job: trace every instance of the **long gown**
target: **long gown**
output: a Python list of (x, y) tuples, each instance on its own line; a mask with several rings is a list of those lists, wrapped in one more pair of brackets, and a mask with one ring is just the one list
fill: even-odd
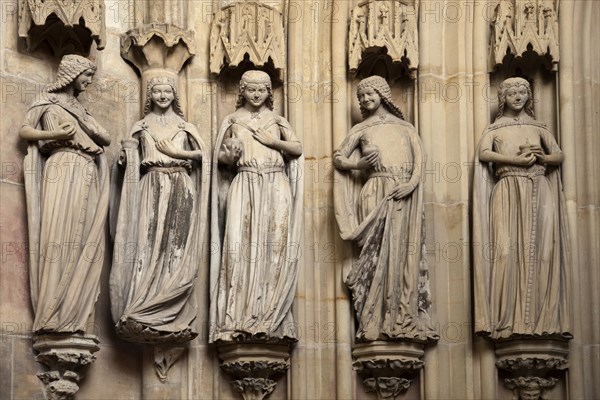
[[(357, 341), (396, 340), (406, 339), (421, 342), (437, 339), (437, 335), (428, 325), (427, 309), (429, 300), (425, 288), (427, 273), (423, 250), (423, 209), (421, 177), (421, 169), (425, 159), (420, 139), (411, 124), (392, 116), (387, 116), (385, 120), (369, 119), (355, 126), (336, 152), (333, 157), (353, 158), (353, 153), (360, 151), (363, 156), (369, 147), (377, 146), (380, 154), (380, 166), (366, 170), (366, 181), (361, 185), (356, 172), (336, 171), (335, 203), (337, 220), (343, 239), (356, 241), (360, 248), (360, 254), (354, 261), (346, 282), (352, 294), (358, 325), (356, 336)], [(388, 194), (400, 184), (409, 184), (415, 188), (411, 194), (399, 200), (389, 199)]]
[(28, 111), (25, 124), (37, 129), (49, 131), (56, 130), (62, 123), (69, 122), (75, 127), (75, 136), (68, 140), (46, 140), (30, 143), (24, 163), (29, 229), (30, 257), (30, 288), (35, 317), (33, 328), (34, 332), (93, 332), (94, 306), (100, 291), (100, 277), (105, 251), (104, 226), (108, 208), (108, 170), (102, 147), (94, 141), (93, 136), (104, 130), (75, 98), (64, 93), (44, 93), (41, 99), (31, 105)]
[[(563, 197), (557, 168), (547, 167), (536, 163), (529, 167), (499, 164), (480, 167), (475, 177), (474, 225), (476, 250), (475, 254), (476, 331), (493, 339), (504, 339), (514, 336), (552, 336), (570, 338), (568, 311), (568, 277), (566, 268), (568, 257), (568, 238)], [(520, 145), (539, 144), (548, 154), (561, 152), (556, 141), (544, 125), (533, 120), (515, 121), (504, 117), (490, 126), (480, 140), (479, 151), (486, 149), (505, 155), (517, 156)]]
[[(298, 141), (286, 120), (270, 111), (263, 111), (256, 120), (244, 114), (242, 108), (227, 118), (223, 125), (215, 148), (217, 155), (223, 141), (234, 139), (243, 145), (243, 153), (235, 168), (235, 174), (227, 190), (227, 180), (224, 176), (213, 181), (213, 189), (217, 198), (219, 189), (225, 188), (226, 196), (215, 200), (212, 208), (221, 214), (212, 218), (219, 220), (213, 226), (213, 232), (218, 233), (221, 251), (213, 261), (213, 288), (211, 341), (243, 339), (254, 340), (296, 340), (296, 332), (291, 312), (291, 306), (294, 299), (298, 268), (301, 204), (301, 181), (294, 178), (294, 172), (289, 172), (298, 165), (298, 159), (286, 161), (282, 152), (269, 148), (253, 138), (251, 130), (261, 127), (274, 137), (290, 141)], [(216, 165), (213, 172), (219, 176)]]
[[(111, 275), (111, 295), (113, 316), (119, 336), (126, 340), (152, 343), (192, 340), (197, 334), (193, 325), (197, 311), (192, 291), (198, 273), (203, 233), (199, 216), (206, 215), (207, 195), (200, 185), (202, 181), (202, 171), (189, 175), (193, 164), (187, 160), (171, 158), (158, 150), (155, 143), (163, 139), (169, 139), (176, 148), (189, 148), (189, 141), (193, 140), (201, 150), (205, 150), (193, 125), (186, 123), (180, 118), (172, 122), (172, 132), (163, 138), (156, 138), (146, 121), (151, 115), (135, 124), (132, 130), (132, 137), (140, 139), (141, 162), (137, 161), (138, 148), (127, 149), (127, 169), (125, 175), (125, 186), (122, 192), (139, 191), (133, 195), (126, 194), (121, 204), (115, 248), (120, 250), (120, 254), (115, 253)], [(138, 182), (136, 171), (141, 171), (142, 175)], [(128, 243), (133, 236), (136, 242)]]

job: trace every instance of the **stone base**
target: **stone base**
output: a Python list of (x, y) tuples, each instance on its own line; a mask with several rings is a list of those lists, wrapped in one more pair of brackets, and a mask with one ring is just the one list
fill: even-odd
[(377, 341), (375, 342), (355, 344), (353, 348), (353, 367), (362, 377), (367, 390), (376, 392), (378, 399), (396, 399), (400, 394), (408, 389), (414, 377), (423, 366), (424, 345), (419, 343), (403, 342), (389, 342)]
[(495, 343), (496, 351), (496, 366), (511, 373), (513, 378), (505, 379), (506, 386), (514, 392), (518, 399), (543, 399), (546, 391), (552, 389), (558, 380), (553, 377), (547, 377), (551, 372), (564, 370), (568, 368), (569, 343), (565, 341), (549, 339), (539, 339), (517, 339)]
[(274, 391), (276, 384), (276, 379), (285, 374), (290, 365), (289, 361), (291, 348), (289, 344), (232, 343), (222, 343), (217, 346), (221, 363), (221, 368), (235, 379), (232, 384), (245, 400), (262, 400)]
[(45, 385), (46, 397), (51, 400), (72, 400), (79, 388), (78, 383), (83, 377), (82, 371), (85, 366), (94, 362), (96, 358), (93, 353), (99, 350), (97, 337), (93, 335), (85, 335), (77, 333), (50, 333), (46, 334), (34, 335), (34, 342), (33, 347), (38, 353), (36, 360), (48, 367), (49, 371), (36, 374)]

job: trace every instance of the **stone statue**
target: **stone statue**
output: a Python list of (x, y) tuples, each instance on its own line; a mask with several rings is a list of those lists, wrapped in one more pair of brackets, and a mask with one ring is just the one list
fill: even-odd
[(49, 333), (92, 333), (94, 309), (100, 290), (100, 278), (105, 250), (104, 231), (109, 199), (109, 175), (103, 147), (110, 144), (110, 137), (78, 100), (77, 96), (90, 84), (96, 68), (92, 62), (82, 56), (69, 55), (62, 57), (55, 82), (46, 87), (37, 100), (29, 107), (25, 121), (19, 133), (21, 137), (30, 142), (24, 163), (30, 254), (29, 258), (31, 299), (35, 315), (33, 330), (38, 335)]
[(224, 341), (296, 341), (296, 336), (291, 311), (296, 289), (302, 217), (303, 184), (298, 170), (302, 165), (302, 146), (287, 120), (273, 112), (273, 95), (269, 74), (252, 69), (243, 74), (240, 83), (237, 110), (225, 118), (217, 138), (213, 160), (212, 233), (217, 249), (212, 249), (211, 270), (211, 342)]
[(390, 88), (384, 78), (373, 76), (360, 81), (357, 92), (364, 120), (353, 128), (333, 157), (336, 173), (334, 206), (342, 238), (356, 242), (360, 251), (345, 282), (351, 291), (358, 324), (356, 335), (357, 342), (384, 340), (403, 340), (425, 342), (438, 337), (428, 325), (427, 309), (429, 302), (426, 286), (427, 269), (424, 256), (424, 227), (422, 171), (425, 159), (422, 143), (414, 127), (404, 119), (400, 110), (392, 101)]
[(569, 248), (565, 203), (562, 191), (559, 167), (563, 160), (563, 155), (556, 141), (545, 125), (534, 119), (532, 93), (529, 83), (521, 78), (511, 78), (504, 81), (499, 87), (499, 111), (496, 119), (483, 134), (476, 152), (477, 161), (474, 179), (473, 218), (473, 229), (476, 332), (494, 340), (524, 336), (570, 338), (568, 278)]
[(110, 289), (112, 313), (118, 335), (124, 340), (145, 343), (186, 342), (197, 336), (194, 326), (197, 310), (192, 292), (197, 275), (207, 225), (210, 173), (209, 150), (200, 137), (195, 126), (185, 121), (177, 94), (175, 77), (169, 76), (166, 71), (158, 71), (163, 74), (148, 79), (143, 119), (134, 124), (129, 137), (123, 141), (120, 163), (126, 167), (120, 183), (120, 195), (118, 201), (114, 254), (110, 280)]

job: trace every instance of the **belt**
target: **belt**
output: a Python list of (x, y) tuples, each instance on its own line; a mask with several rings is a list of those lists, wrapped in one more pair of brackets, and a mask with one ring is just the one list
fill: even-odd
[(284, 168), (280, 166), (280, 167), (259, 168), (246, 166), (243, 166), (238, 168), (238, 172), (248, 172), (258, 174), (260, 175), (284, 172)]
[(533, 179), (534, 177), (541, 176), (545, 175), (545, 170), (540, 169), (532, 172), (511, 171), (501, 172), (498, 176), (499, 180), (508, 177), (522, 177), (530, 179)]
[(169, 167), (157, 166), (150, 166), (146, 167), (146, 172), (151, 172), (170, 173), (168, 174), (183, 172), (188, 173), (188, 169), (182, 166)]

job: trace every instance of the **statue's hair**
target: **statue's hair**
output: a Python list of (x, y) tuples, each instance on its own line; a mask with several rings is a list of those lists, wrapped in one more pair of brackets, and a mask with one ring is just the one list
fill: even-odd
[(73, 54), (63, 56), (59, 65), (55, 82), (47, 86), (45, 90), (48, 92), (57, 92), (62, 90), (74, 82), (77, 77), (86, 70), (96, 71), (96, 67), (94, 63), (87, 58)]
[[(381, 98), (383, 106), (392, 114), (403, 120), (405, 119), (403, 113), (397, 105), (393, 103), (391, 96), (391, 89), (385, 79), (379, 76), (371, 76), (360, 81), (357, 87), (357, 97), (360, 90), (370, 86)], [(363, 119), (367, 118), (371, 113), (361, 105), (360, 108)]]
[(509, 89), (513, 87), (518, 87), (522, 85), (526, 86), (528, 95), (528, 100), (525, 105), (524, 109), (526, 113), (530, 116), (535, 119), (534, 111), (533, 106), (533, 94), (529, 82), (522, 78), (517, 77), (513, 78), (509, 78), (505, 80), (500, 84), (498, 92), (498, 112), (496, 116), (496, 121), (503, 116), (505, 107), (506, 100), (506, 96)]
[(274, 98), (272, 88), (271, 80), (268, 74), (262, 71), (258, 70), (249, 70), (244, 73), (241, 78), (239, 85), (239, 91), (236, 106), (236, 110), (244, 106), (245, 100), (243, 96), (243, 93), (248, 85), (253, 83), (256, 84), (264, 84), (267, 88), (268, 96), (265, 102), (266, 106), (272, 111), (274, 107)]
[(146, 92), (146, 100), (144, 106), (144, 116), (148, 115), (152, 110), (152, 88), (156, 85), (165, 84), (170, 86), (173, 90), (174, 98), (172, 103), (172, 107), (176, 114), (185, 120), (185, 119), (180, 103), (180, 99), (176, 87), (175, 79), (171, 77), (165, 76), (158, 76), (148, 80)]

